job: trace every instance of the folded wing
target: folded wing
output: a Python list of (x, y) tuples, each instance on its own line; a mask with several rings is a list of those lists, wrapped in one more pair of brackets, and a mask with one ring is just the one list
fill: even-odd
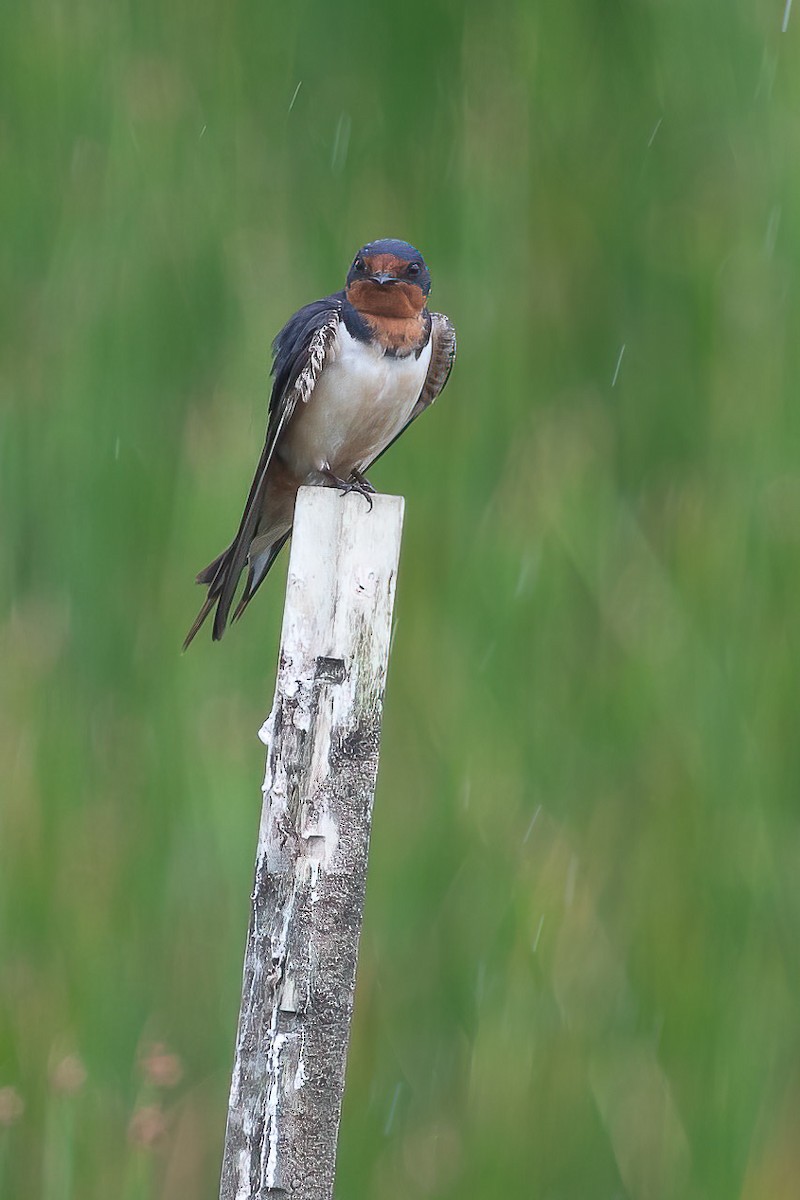
[(216, 603), (212, 639), (219, 640), (224, 632), (239, 579), (244, 568), (262, 513), (267, 476), (280, 436), (299, 403), (307, 402), (328, 357), (339, 326), (341, 298), (337, 295), (309, 305), (295, 313), (274, 341), (273, 384), (266, 437), (237, 533), (231, 545), (198, 576), (198, 582), (208, 585), (208, 595), (184, 642), (186, 649)]

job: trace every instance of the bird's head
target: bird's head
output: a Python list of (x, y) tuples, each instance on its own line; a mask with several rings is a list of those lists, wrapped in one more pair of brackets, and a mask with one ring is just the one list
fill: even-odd
[(405, 318), (416, 316), (423, 310), (431, 287), (430, 274), (422, 256), (411, 244), (395, 239), (382, 239), (366, 244), (356, 254), (347, 276), (346, 289), (347, 298), (354, 307), (366, 315)]

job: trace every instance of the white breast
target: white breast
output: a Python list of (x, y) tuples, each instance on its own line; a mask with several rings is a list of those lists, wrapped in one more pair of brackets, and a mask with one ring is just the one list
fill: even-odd
[(370, 345), (352, 338), (342, 322), (327, 362), (307, 403), (297, 410), (281, 446), (282, 458), (302, 479), (326, 469), (345, 479), (353, 469), (363, 470), (386, 447), (405, 425), (420, 394), (431, 358), (430, 340), (419, 356), (394, 357), (386, 356)]

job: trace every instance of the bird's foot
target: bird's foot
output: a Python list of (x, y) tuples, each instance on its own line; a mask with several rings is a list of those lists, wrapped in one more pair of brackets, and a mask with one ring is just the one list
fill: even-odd
[(341, 479), (330, 470), (324, 470), (324, 474), (332, 486), (337, 487), (343, 496), (352, 492), (364, 496), (371, 512), (373, 505), (371, 494), (375, 494), (375, 489), (358, 470), (353, 470), (348, 480)]
[(376, 494), (376, 489), (358, 469), (352, 469), (350, 479), (356, 482), (361, 490), (362, 494)]

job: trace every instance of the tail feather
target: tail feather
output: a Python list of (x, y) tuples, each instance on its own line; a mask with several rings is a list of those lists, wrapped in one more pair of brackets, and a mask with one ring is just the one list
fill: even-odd
[(229, 546), (206, 567), (196, 575), (196, 582), (199, 584), (212, 584), (223, 562), (230, 554), (232, 547)]
[[(227, 608), (224, 613), (220, 611), (219, 602), (229, 578), (232, 562), (233, 546), (230, 546), (197, 575), (197, 583), (208, 586), (208, 593), (183, 643), (183, 650), (186, 650), (216, 605), (218, 609), (213, 626), (212, 639), (216, 641), (222, 637), (227, 623)], [(232, 617), (233, 621), (239, 618), (270, 569), (291, 532), (291, 528), (248, 561), (248, 576), (242, 596)], [(233, 589), (238, 581), (233, 581)]]
[(245, 588), (236, 609), (233, 614), (232, 620), (238, 620), (242, 614), (273, 564), (283, 546), (291, 533), (291, 528), (269, 547), (267, 551), (262, 553), (250, 564)]
[(196, 576), (196, 583), (203, 585), (208, 585), (208, 593), (183, 643), (183, 652), (187, 649), (217, 602), (222, 589), (232, 548), (230, 545)]
[(199, 612), (187, 634), (182, 646), (183, 652), (187, 649), (205, 621), (213, 607), (216, 601), (216, 597), (209, 594), (203, 603)]

